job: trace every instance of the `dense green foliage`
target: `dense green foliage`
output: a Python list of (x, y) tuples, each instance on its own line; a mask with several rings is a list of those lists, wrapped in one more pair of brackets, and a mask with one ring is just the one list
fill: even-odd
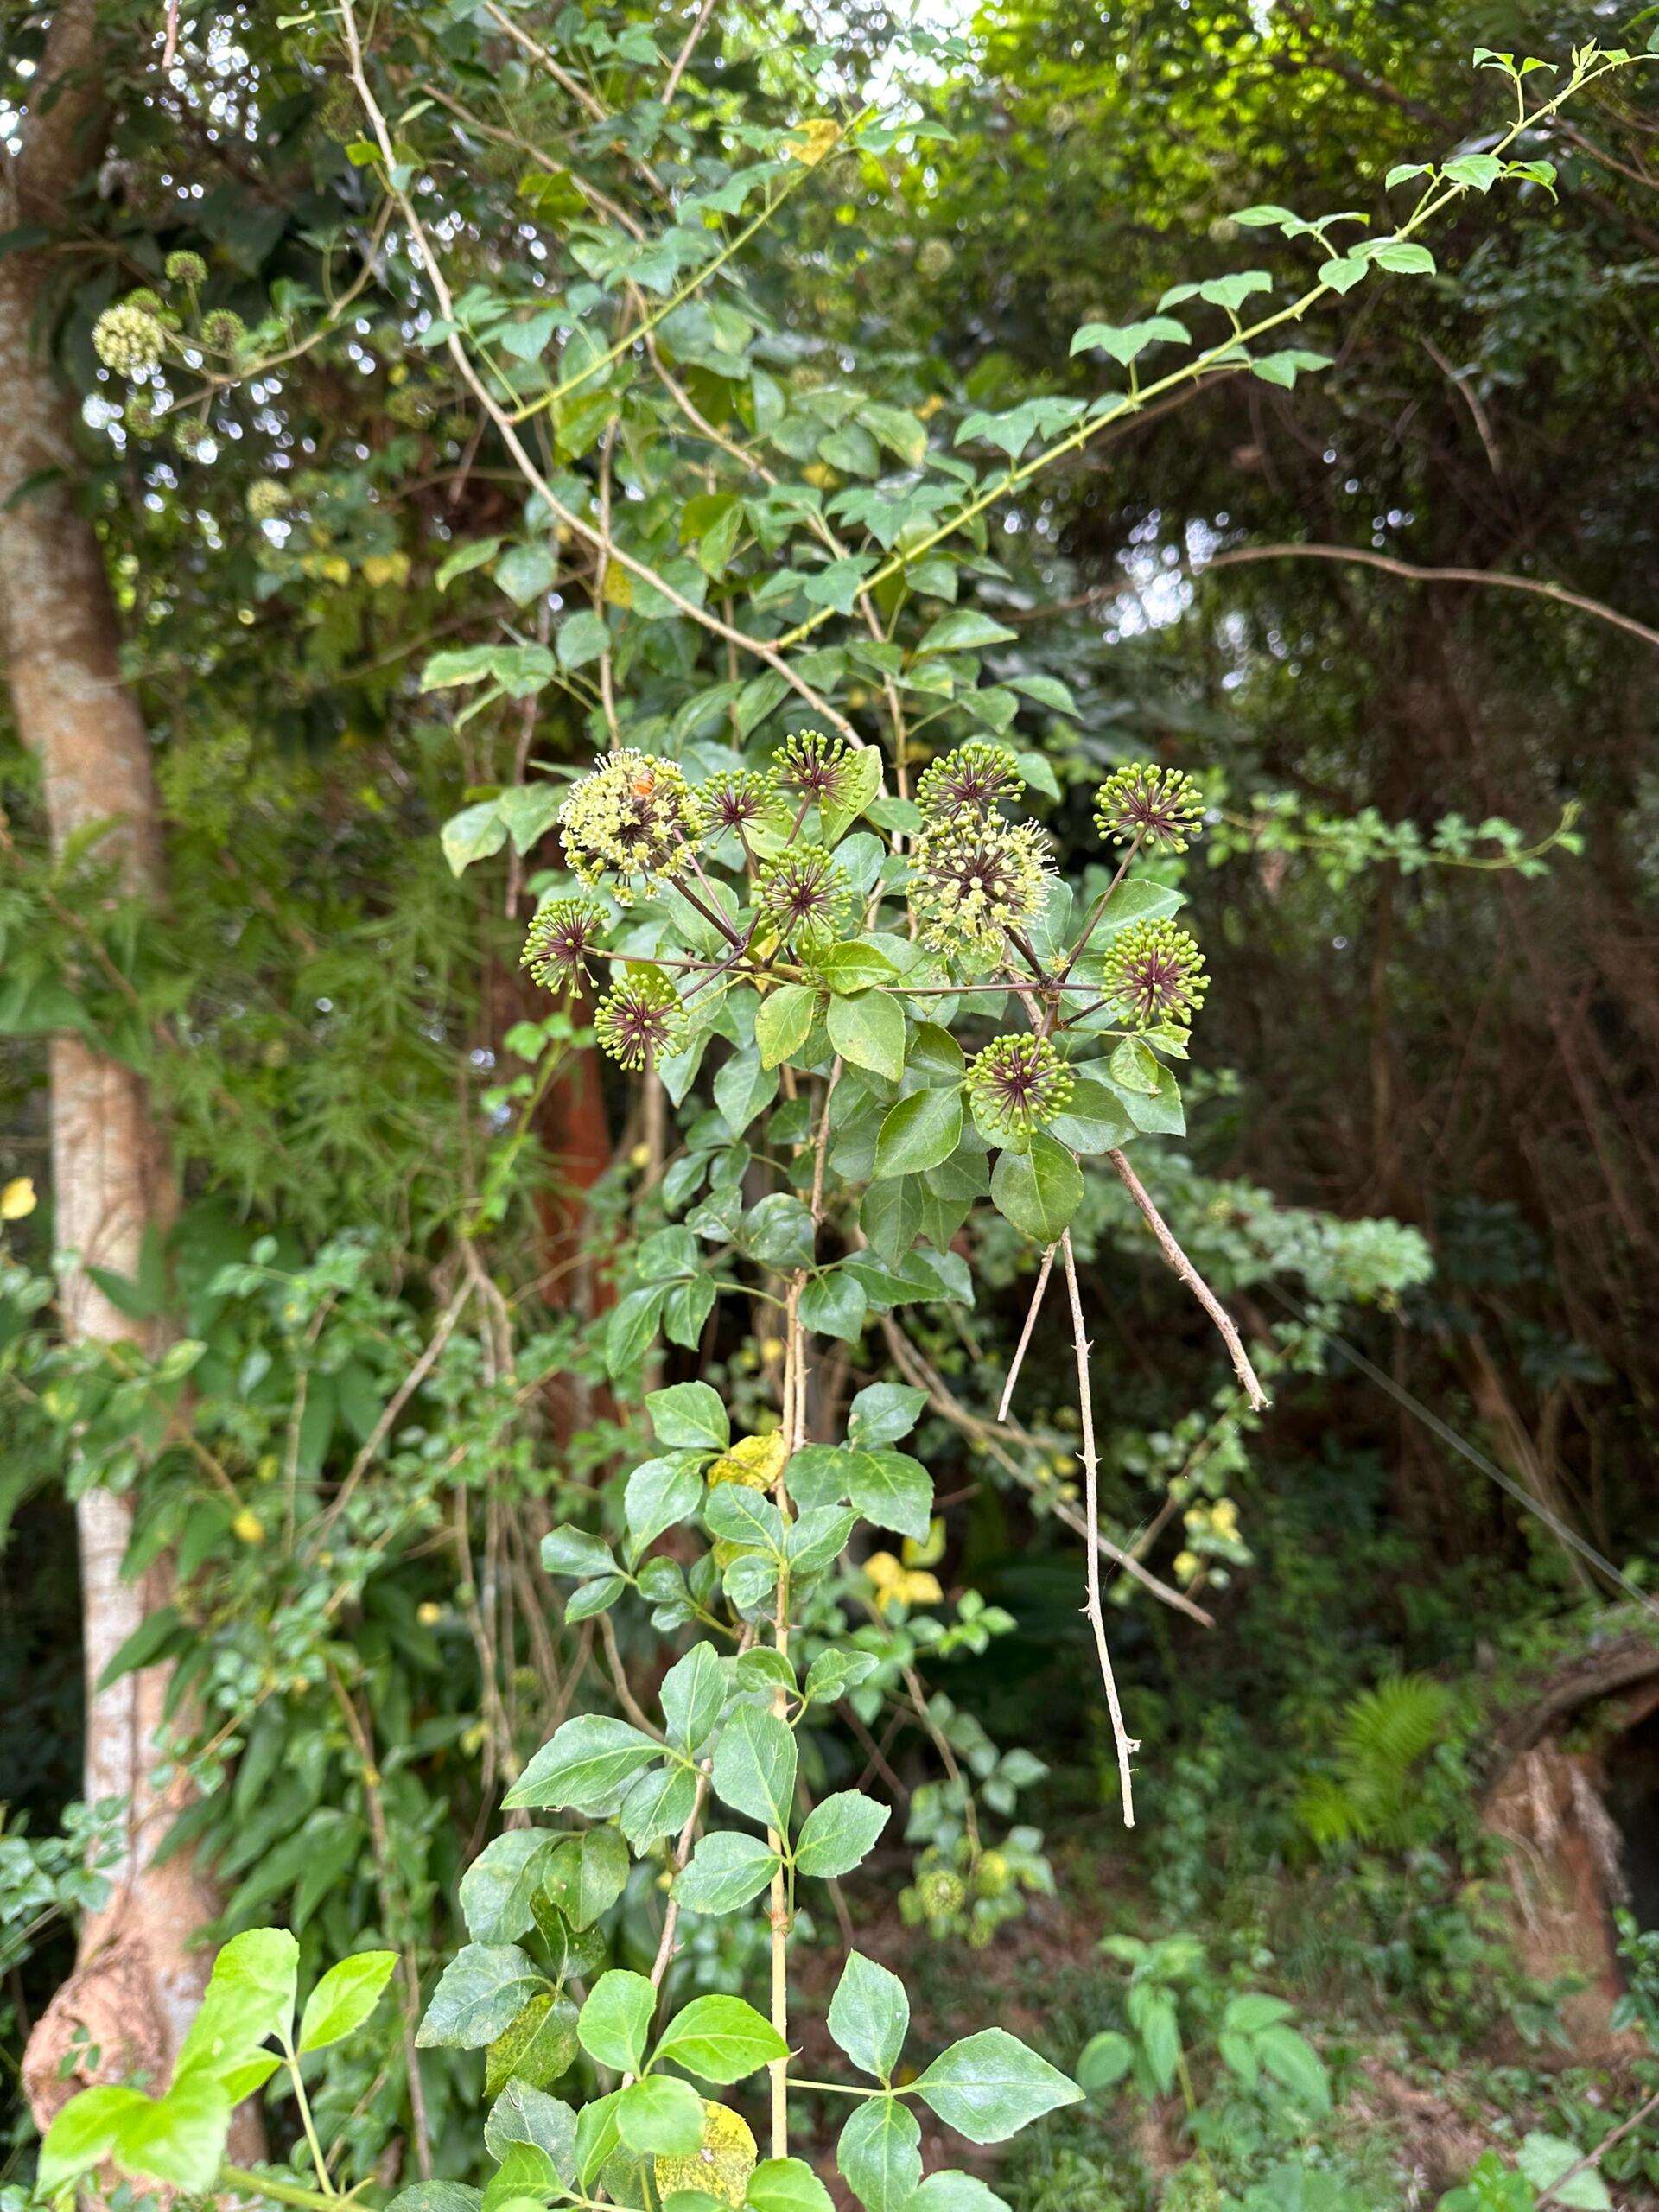
[[(110, 188), (76, 211), (55, 334), (162, 781), (170, 885), (165, 912), (118, 899), (96, 847), (48, 861), (35, 765), (2, 753), (5, 1244), (0, 1255), (0, 1519), (61, 1550), (61, 1500), (108, 1482), (141, 1499), (133, 1564), (172, 1551), (180, 1586), (118, 1664), (175, 1662), (176, 1755), (204, 1793), (174, 1832), (221, 1883), (220, 2045), (178, 2069), (168, 2128), (118, 2088), (67, 2124), (43, 2187), (101, 2160), (198, 2190), (214, 2179), (231, 2101), (264, 2069), (281, 2188), (408, 2184), (407, 2212), (591, 2199), (808, 2212), (835, 2164), (866, 2212), (982, 2212), (987, 2185), (951, 2162), (1033, 2121), (998, 2183), (1027, 2212), (1064, 2205), (1395, 2206), (1397, 2120), (1363, 2113), (1367, 2061), (1459, 2082), (1488, 2149), (1452, 2204), (1524, 2207), (1645, 2089), (1653, 2065), (1531, 2072), (1564, 1996), (1517, 1964), (1471, 1777), (1488, 1716), (1594, 1618), (1588, 1574), (1416, 1421), (1424, 1399), (1620, 1566), (1651, 1545), (1653, 1005), (1628, 949), (1651, 890), (1650, 640), (1517, 590), (1450, 594), (1362, 567), (1249, 556), (1288, 540), (1556, 581), (1629, 610), (1654, 572), (1643, 298), (1656, 263), (1639, 189), (1583, 145), (1641, 143), (1643, 80), (1586, 57), (1572, 11), (1357, 6), (1327, 32), (1233, 9), (995, 10), (959, 29), (503, 7), (185, 16), (178, 67), (158, 72), (149, 14), (119, 8)], [(40, 1040), (70, 1023), (151, 1077), (181, 1164), (180, 1218), (116, 1301), (172, 1325), (162, 1358), (65, 1344), (56, 1330)], [(91, 1903), (71, 1783), (29, 1750), (33, 1829), (0, 1839), (1, 1961)], [(1142, 1196), (1245, 1331), (1268, 1416), (1147, 1231)], [(1121, 1728), (1079, 1610), (1097, 1506)], [(0, 98), (24, 105), (45, 14), (12, 7)], [(761, 2069), (781, 2099), (780, 2030), (809, 2080), (758, 2163)], [(334, 2034), (291, 2037), (298, 1989), (360, 1991)], [(72, 1701), (73, 1621), (59, 1610), (33, 1700)], [(1332, 1347), (1353, 1335), (1408, 1395), (1391, 1411)], [(1554, 56), (1557, 73), (1468, 71), (1476, 43)], [(1077, 1407), (1071, 1286), (1093, 1340), (1095, 1423)], [(1045, 1254), (1051, 1280), (1013, 1400), (1002, 1393)], [(993, 2029), (981, 1965), (1018, 1994), (1022, 2040)], [(753, 2010), (787, 1936), (791, 2013)], [(1659, 2167), (1638, 2134), (1608, 2154), (1616, 2183)], [(36, 2005), (67, 1954), (45, 1950), (11, 1989)]]

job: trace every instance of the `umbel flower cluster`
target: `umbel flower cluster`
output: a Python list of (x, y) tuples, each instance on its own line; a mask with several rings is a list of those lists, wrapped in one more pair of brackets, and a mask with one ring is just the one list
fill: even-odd
[[(1200, 829), (1202, 791), (1183, 772), (1142, 762), (1116, 770), (1098, 792), (1094, 814), (1102, 838), (1128, 849), (1065, 958), (1039, 955), (1054, 874), (1047, 833), (1012, 814), (1027, 785), (1007, 747), (973, 740), (934, 760), (918, 779), (914, 810), (885, 861), (847, 858), (870, 834), (841, 842), (881, 791), (876, 755), (846, 740), (806, 730), (786, 738), (764, 766), (724, 767), (694, 789), (681, 763), (632, 747), (612, 751), (570, 790), (557, 816), (564, 859), (582, 892), (554, 893), (534, 918), (524, 961), (550, 989), (579, 992), (594, 982), (601, 962), (628, 963), (598, 1007), (595, 1033), (603, 1049), (632, 1069), (678, 1050), (693, 1026), (690, 1011), (705, 989), (711, 1012), (735, 982), (820, 993), (819, 962), (830, 949), (894, 925), (880, 916), (884, 899), (902, 899), (931, 990), (994, 975), (1020, 991), (1027, 1009), (1046, 1009), (1027, 1033), (995, 1039), (975, 1057), (963, 1080), (977, 1122), (987, 1136), (1016, 1146), (1066, 1111), (1077, 1061), (1103, 1029), (1080, 1030), (1086, 1012), (1105, 1013), (1126, 1037), (1172, 1036), (1189, 1027), (1208, 988), (1203, 958), (1192, 935), (1166, 917), (1133, 920), (1090, 944), (1127, 869), (1140, 851), (1180, 852)], [(596, 893), (625, 909), (672, 887), (655, 944), (659, 960), (676, 933), (671, 912), (679, 900), (700, 915), (706, 933), (664, 970), (634, 938), (625, 953), (604, 949), (613, 912)], [(875, 970), (856, 987), (901, 996), (888, 956), (877, 952)]]
[(628, 748), (612, 753), (572, 789), (557, 817), (566, 861), (582, 882), (593, 887), (607, 879), (620, 905), (632, 904), (635, 880), (649, 892), (680, 873), (703, 829), (704, 818), (679, 765)]

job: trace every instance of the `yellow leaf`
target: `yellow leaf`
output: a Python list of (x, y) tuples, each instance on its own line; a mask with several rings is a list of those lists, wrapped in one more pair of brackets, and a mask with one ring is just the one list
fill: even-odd
[(841, 136), (841, 127), (832, 118), (820, 118), (803, 122), (783, 142), (782, 149), (787, 156), (810, 167), (820, 162), (835, 146)]
[(14, 1179), (0, 1189), (0, 1220), (11, 1221), (22, 1219), (33, 1212), (39, 1202), (32, 1179), (25, 1176)]
[(698, 2152), (679, 2156), (658, 2155), (653, 2160), (653, 2175), (659, 2201), (665, 2202), (675, 2192), (690, 2190), (703, 2192), (734, 2208), (742, 2207), (757, 2160), (757, 2145), (751, 2131), (738, 2113), (705, 2100), (703, 2140)]
[(712, 1465), (707, 1478), (711, 1488), (722, 1484), (733, 1484), (759, 1491), (770, 1490), (776, 1482), (789, 1456), (781, 1429), (766, 1434), (742, 1437)]
[(633, 604), (632, 582), (629, 572), (612, 562), (607, 567), (604, 582), (603, 597), (606, 602), (624, 608), (630, 608)]

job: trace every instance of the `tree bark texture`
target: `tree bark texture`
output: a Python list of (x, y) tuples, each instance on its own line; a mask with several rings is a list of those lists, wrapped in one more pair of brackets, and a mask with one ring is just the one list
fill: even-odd
[[(97, 852), (117, 863), (125, 893), (155, 898), (162, 887), (161, 833), (148, 732), (119, 670), (119, 630), (100, 543), (83, 507), (74, 444), (74, 399), (54, 372), (49, 330), (54, 246), (0, 255), (0, 642), (16, 728), (41, 763), (52, 850), (58, 855), (95, 824), (109, 825)], [(162, 2082), (199, 2000), (207, 1963), (191, 1942), (218, 1902), (183, 1853), (157, 1867), (154, 1852), (184, 1801), (178, 1783), (158, 1789), (152, 1773), (170, 1669), (154, 1666), (98, 1688), (111, 1656), (171, 1590), (165, 1560), (131, 1581), (122, 1577), (134, 1513), (130, 1498), (95, 1486), (77, 1504), (87, 1697), (84, 1762), (86, 1800), (124, 1799), (127, 1810), (109, 1904), (83, 1927), (78, 1967), (39, 2021), (25, 2056), (25, 2085), (40, 2125), (86, 2079), (117, 2079), (140, 2069)], [(60, 1323), (71, 1343), (113, 1344), (143, 1333), (99, 1291), (88, 1265), (136, 1276), (146, 1229), (167, 1224), (171, 1181), (143, 1078), (67, 1033), (49, 1048), (54, 1243), (79, 1257), (61, 1287)], [(0, 157), (0, 229), (35, 225), (54, 231), (99, 169), (107, 118), (99, 85), (95, 0), (67, 0), (54, 18), (21, 153)], [(70, 2079), (59, 2075), (78, 2026), (88, 2034)]]

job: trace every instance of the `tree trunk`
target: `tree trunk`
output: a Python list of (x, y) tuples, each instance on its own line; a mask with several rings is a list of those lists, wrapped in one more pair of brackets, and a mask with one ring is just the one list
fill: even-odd
[[(98, 823), (111, 824), (98, 851), (118, 864), (127, 893), (155, 897), (162, 887), (161, 840), (149, 735), (118, 671), (118, 626), (99, 543), (81, 505), (73, 433), (74, 401), (54, 376), (45, 306), (54, 255), (49, 245), (0, 257), (0, 639), (17, 730), (41, 762), (53, 852)], [(101, 1690), (98, 1682), (112, 1654), (169, 1592), (164, 1561), (132, 1583), (121, 1577), (133, 1521), (129, 1498), (94, 1487), (78, 1503), (87, 1703), (84, 1769), (86, 1801), (124, 1798), (127, 1815), (109, 1904), (82, 1929), (79, 1967), (39, 2021), (25, 2056), (25, 2085), (40, 2125), (87, 2078), (112, 2079), (141, 2069), (162, 2082), (201, 1993), (207, 1962), (189, 1945), (217, 1902), (182, 1853), (159, 1868), (153, 1853), (183, 1801), (178, 1783), (158, 1790), (151, 1773), (170, 1669), (142, 1669)], [(88, 1264), (136, 1276), (144, 1232), (168, 1221), (169, 1179), (143, 1079), (71, 1033), (54, 1039), (50, 1058), (54, 1243), (78, 1256), (61, 1288), (61, 1327), (71, 1343), (115, 1343), (136, 1333), (86, 1272)], [(105, 134), (93, 0), (68, 0), (54, 17), (21, 154), (0, 168), (0, 227), (61, 225), (71, 197), (95, 175)]]

